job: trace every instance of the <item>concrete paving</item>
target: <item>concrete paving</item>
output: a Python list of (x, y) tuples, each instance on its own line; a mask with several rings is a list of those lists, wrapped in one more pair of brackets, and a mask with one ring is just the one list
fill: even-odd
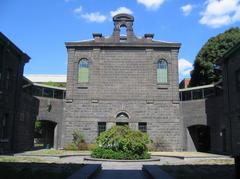
[(144, 173), (143, 171), (139, 170), (103, 170), (93, 179), (147, 179), (147, 178)]

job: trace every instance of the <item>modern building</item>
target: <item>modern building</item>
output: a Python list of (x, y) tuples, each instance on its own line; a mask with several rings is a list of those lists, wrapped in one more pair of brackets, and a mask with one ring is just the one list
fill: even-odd
[[(159, 140), (162, 149), (167, 150), (182, 150), (182, 120), (179, 108), (178, 67), (178, 55), (180, 44), (176, 43), (159, 41), (153, 39), (153, 34), (146, 34), (141, 38), (136, 37), (133, 30), (133, 24), (134, 20), (133, 16), (125, 14), (119, 14), (113, 17), (114, 27), (113, 34), (109, 37), (105, 37), (98, 33), (93, 33), (93, 40), (76, 42), (67, 42), (66, 44), (68, 55), (68, 65), (67, 78), (66, 99), (63, 124), (63, 145), (72, 141), (72, 131), (77, 128), (85, 137), (86, 141), (90, 143), (94, 142), (99, 133), (108, 129), (114, 125), (128, 125), (133, 129), (138, 129), (148, 133), (153, 141)], [(124, 30), (126, 31), (125, 36), (121, 35)]]

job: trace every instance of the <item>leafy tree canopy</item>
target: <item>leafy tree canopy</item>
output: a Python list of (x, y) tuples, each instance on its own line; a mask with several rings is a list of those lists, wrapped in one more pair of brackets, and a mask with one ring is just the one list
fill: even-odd
[(216, 82), (221, 79), (221, 73), (218, 72), (220, 71), (215, 70), (216, 62), (219, 59), (228, 51), (232, 48), (238, 43), (240, 42), (240, 28), (238, 27), (234, 27), (236, 28), (231, 28), (223, 33), (209, 39), (205, 45), (203, 46), (196, 57), (194, 64), (194, 68), (192, 72), (191, 73), (191, 77), (190, 86), (198, 86), (210, 84), (214, 82)]

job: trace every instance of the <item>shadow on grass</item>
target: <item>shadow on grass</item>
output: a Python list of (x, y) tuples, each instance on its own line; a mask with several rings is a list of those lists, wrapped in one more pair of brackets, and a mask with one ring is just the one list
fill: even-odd
[(76, 171), (83, 167), (83, 164), (64, 164), (34, 163), (22, 163), (0, 162), (0, 178), (3, 179), (65, 179)]
[(160, 168), (176, 179), (234, 179), (235, 177), (235, 171), (234, 165), (162, 165), (164, 166), (160, 166)]

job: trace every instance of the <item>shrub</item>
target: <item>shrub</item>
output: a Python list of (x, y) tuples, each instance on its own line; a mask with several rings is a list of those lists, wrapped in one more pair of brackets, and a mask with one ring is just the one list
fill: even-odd
[(72, 142), (65, 145), (64, 148), (66, 150), (88, 150), (88, 145), (90, 145), (86, 143), (84, 137), (80, 132), (81, 131), (75, 130), (72, 133), (72, 138), (73, 136)]
[(73, 139), (72, 139), (74, 144), (77, 146), (78, 146), (82, 143), (85, 143), (84, 137), (80, 132), (79, 130), (74, 130), (72, 133)]
[(91, 155), (96, 158), (115, 159), (146, 159), (151, 157), (148, 153), (147, 145), (150, 141), (149, 136), (145, 133), (143, 133), (139, 131), (135, 131), (131, 130), (128, 126), (114, 126), (109, 130), (102, 133), (101, 134), (97, 139), (97, 147), (93, 150)]

